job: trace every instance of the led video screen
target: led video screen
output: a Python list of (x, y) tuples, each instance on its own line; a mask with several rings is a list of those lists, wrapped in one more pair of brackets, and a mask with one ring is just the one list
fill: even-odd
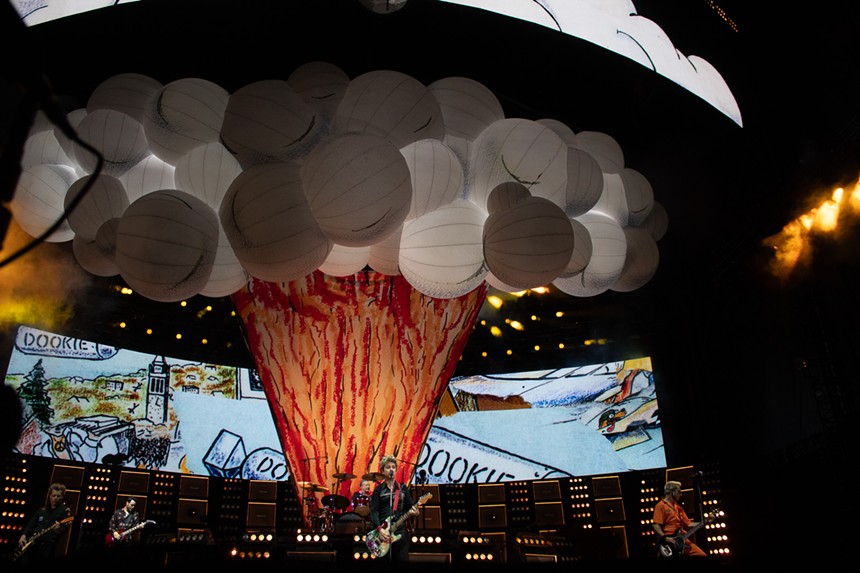
[(665, 467), (666, 459), (651, 360), (645, 358), (584, 366), (501, 374), (453, 377), (419, 458), (416, 480), (423, 483), (488, 483), (592, 475)]
[[(19, 393), (24, 411), (16, 449), (18, 453), (73, 461), (119, 465), (135, 468), (244, 479), (285, 480), (291, 476), (265, 393), (255, 370), (137, 352), (21, 326), (9, 361), (5, 382)], [(451, 378), (415, 468), (407, 468), (408, 478), (417, 483), (490, 483), (612, 473), (662, 467), (666, 465), (651, 359), (647, 357), (609, 363), (527, 372), (462, 376)]]

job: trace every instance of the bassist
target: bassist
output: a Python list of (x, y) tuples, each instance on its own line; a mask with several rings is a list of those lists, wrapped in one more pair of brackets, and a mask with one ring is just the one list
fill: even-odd
[[(706, 557), (706, 553), (688, 538), (682, 539), (683, 535), (694, 528), (698, 528), (699, 524), (690, 520), (679, 501), (682, 495), (680, 481), (668, 481), (664, 487), (664, 496), (655, 507), (653, 514), (652, 528), (660, 537), (660, 543), (670, 544), (672, 555)], [(678, 547), (672, 547), (677, 541)], [(682, 551), (678, 551), (683, 546)]]
[(18, 550), (22, 552), (19, 556), (18, 564), (31, 565), (53, 560), (55, 556), (55, 546), (61, 535), (66, 530), (71, 519), (71, 510), (64, 502), (66, 486), (60, 483), (54, 483), (49, 486), (46, 503), (38, 509), (24, 527), (18, 542)]
[[(409, 537), (406, 533), (405, 521), (395, 532), (380, 527), (388, 517), (391, 524), (397, 521), (406, 513), (413, 516), (418, 514), (420, 510), (414, 503), (408, 487), (396, 481), (395, 476), (397, 469), (397, 460), (394, 456), (386, 455), (381, 460), (380, 465), (384, 480), (374, 489), (370, 502), (370, 518), (372, 527), (378, 528), (381, 540), (386, 543), (393, 539), (389, 552), (391, 561), (409, 561)], [(395, 535), (401, 535), (398, 540)]]

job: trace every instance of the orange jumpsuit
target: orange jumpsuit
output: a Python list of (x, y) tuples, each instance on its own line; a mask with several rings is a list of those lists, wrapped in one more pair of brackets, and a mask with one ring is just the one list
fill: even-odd
[[(691, 526), (691, 521), (682, 506), (676, 503), (671, 503), (663, 499), (655, 506), (653, 517), (653, 522), (661, 526), (663, 530), (664, 535), (670, 536), (676, 533), (680, 529), (683, 534)], [(688, 538), (685, 542), (684, 556), (700, 556), (704, 557), (708, 555)]]

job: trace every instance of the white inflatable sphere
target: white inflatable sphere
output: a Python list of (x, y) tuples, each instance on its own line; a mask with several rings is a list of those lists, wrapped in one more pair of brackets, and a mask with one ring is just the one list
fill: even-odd
[(334, 123), (335, 133), (348, 133), (359, 132), (375, 134), (392, 142), (398, 149), (421, 139), (437, 139), (441, 141), (446, 133), (440, 105), (428, 88), (412, 76), (392, 70), (377, 70), (362, 74), (351, 81), (337, 109)]
[[(105, 174), (97, 176), (88, 175), (77, 180), (69, 187), (63, 204), (68, 214), (68, 223), (76, 235), (84, 239), (94, 241), (99, 228), (107, 221), (121, 217), (130, 203), (123, 185), (117, 178)], [(72, 205), (74, 201), (78, 202), (72, 210)], [(83, 191), (87, 192), (81, 196)]]
[(332, 243), (317, 224), (305, 195), (298, 165), (291, 162), (254, 165), (240, 173), (230, 186), (221, 204), (219, 214), (224, 231), (237, 258), (250, 275), (261, 280), (273, 282), (294, 280), (303, 277), (317, 269), (325, 260), (332, 247)]
[[(14, 194), (9, 206), (18, 225), (30, 236), (39, 237), (64, 217), (64, 200), (69, 188), (78, 177), (71, 167), (56, 165), (38, 165), (23, 170), (20, 174)], [(74, 232), (66, 219), (45, 240), (49, 242), (66, 242), (74, 239)]]
[(129, 206), (119, 221), (116, 242), (116, 262), (122, 277), (130, 287), (145, 297), (162, 302), (177, 302), (197, 295), (206, 284), (211, 273), (217, 249), (219, 228), (216, 212), (198, 198), (178, 190), (161, 190), (143, 196)]
[(483, 228), (484, 256), (489, 271), (503, 283), (521, 290), (546, 285), (563, 273), (571, 259), (574, 247), (574, 236), (570, 221), (562, 209), (550, 200), (540, 197), (529, 197), (506, 209), (499, 210), (489, 215)]
[(430, 297), (448, 299), (468, 293), (483, 282), (486, 271), (483, 255), (482, 231), (484, 220), (483, 212), (469, 200), (459, 199), (404, 224), (400, 247), (399, 269), (402, 275), (416, 290)]
[(225, 111), (230, 95), (226, 90), (214, 82), (199, 78), (182, 78), (164, 85), (149, 102), (143, 123), (151, 151), (162, 160), (173, 165), (184, 155), (200, 145), (219, 141)]
[(377, 135), (355, 133), (334, 136), (313, 150), (301, 165), (301, 177), (308, 203), (319, 226), (332, 242), (346, 246), (357, 247), (372, 245), (395, 231), (404, 221), (409, 211), (412, 198), (411, 175), (405, 158), (391, 142)]

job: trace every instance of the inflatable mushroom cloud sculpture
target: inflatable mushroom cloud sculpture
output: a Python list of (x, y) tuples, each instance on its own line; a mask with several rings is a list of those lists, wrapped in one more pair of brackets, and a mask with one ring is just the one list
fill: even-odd
[(231, 93), (206, 78), (183, 78), (164, 84), (144, 74), (124, 73), (107, 78), (90, 94), (85, 107), (66, 112), (76, 138), (37, 115), (22, 156), (22, 172), (9, 208), (25, 233), (37, 238), (66, 216), (46, 241), (70, 242), (76, 262), (94, 276), (118, 276), (139, 294), (154, 301), (175, 302), (196, 296), (231, 297), (242, 319), (291, 472), (297, 480), (324, 484), (333, 472), (377, 470), (380, 456), (391, 453), (414, 464), (489, 286), (509, 293), (551, 284), (572, 297), (593, 297), (608, 290), (627, 292), (643, 287), (656, 273), (667, 216), (643, 174), (624, 165), (623, 150), (608, 133), (573, 130), (559, 120), (506, 117), (497, 97), (481, 83), (465, 77), (447, 77), (426, 85), (401, 72), (380, 69), (351, 78), (332, 63), (314, 61), (296, 68), (287, 78), (255, 81)]

